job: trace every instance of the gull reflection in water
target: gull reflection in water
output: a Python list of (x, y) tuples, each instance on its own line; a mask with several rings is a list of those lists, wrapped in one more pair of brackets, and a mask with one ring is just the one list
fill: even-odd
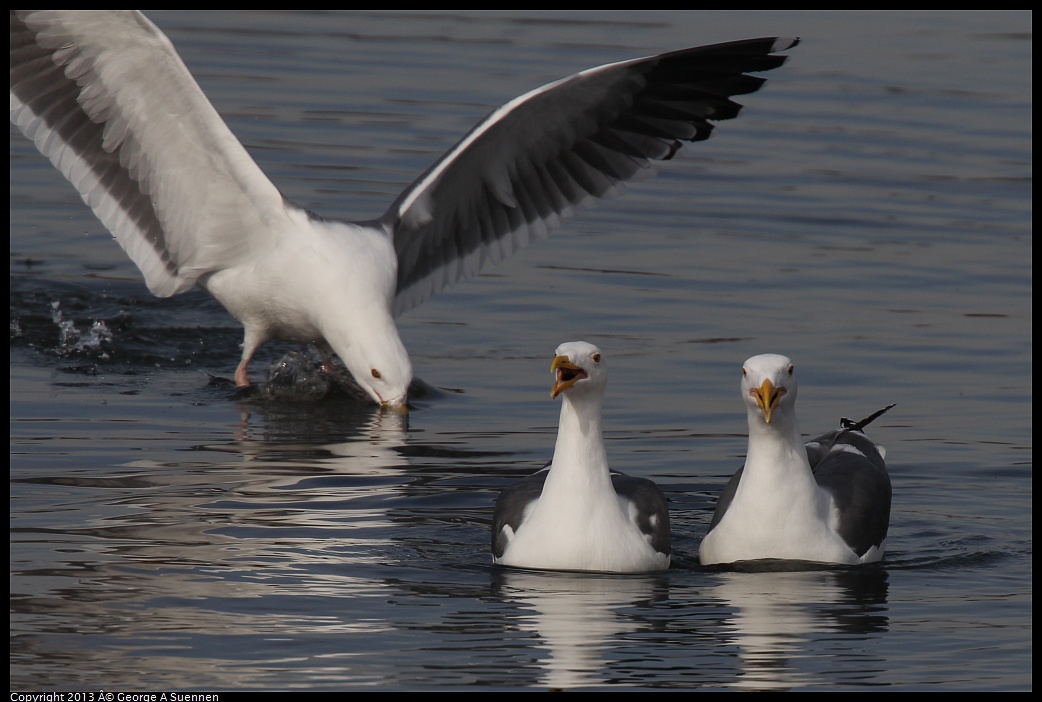
[(816, 683), (822, 669), (842, 664), (837, 659), (858, 645), (859, 640), (885, 631), (888, 627), (886, 607), (887, 578), (885, 569), (870, 567), (856, 569), (796, 570), (782, 571), (766, 569), (753, 572), (723, 572), (715, 575), (717, 586), (702, 591), (705, 596), (719, 601), (732, 611), (732, 615), (721, 620), (723, 642), (737, 645), (740, 672), (731, 684), (739, 689), (768, 690), (788, 689)]
[(666, 580), (660, 575), (617, 575), (590, 573), (517, 570), (496, 567), (494, 588), (502, 598), (520, 606), (513, 621), (519, 630), (533, 633), (539, 641), (533, 648), (545, 650), (546, 655), (538, 661), (541, 667), (539, 683), (550, 689), (564, 689), (602, 684), (613, 674), (607, 655), (609, 649), (624, 645), (625, 635), (649, 628), (650, 624), (629, 608), (638, 609), (667, 595)]

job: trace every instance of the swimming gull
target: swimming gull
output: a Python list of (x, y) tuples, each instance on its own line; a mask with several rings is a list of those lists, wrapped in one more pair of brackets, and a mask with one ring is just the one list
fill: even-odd
[(742, 391), (748, 413), (749, 437), (746, 464), (737, 471), (722, 491), (708, 533), (699, 547), (700, 563), (707, 565), (757, 559), (785, 559), (844, 564), (868, 563), (880, 560), (884, 555), (891, 505), (891, 484), (884, 461), (885, 450), (868, 439), (862, 430), (869, 423), (891, 408), (893, 404), (856, 423), (844, 418), (840, 428), (804, 445), (795, 412), (797, 385), (793, 364), (786, 356), (767, 354), (751, 357), (743, 367)]
[(197, 286), (209, 291), (245, 328), (242, 355), (234, 376), (238, 385), (249, 385), (248, 365), (257, 348), (272, 338), (318, 345), (327, 360), (334, 352), (372, 399), (384, 405), (404, 407), (413, 372), (398, 332), (394, 318), (465, 276), (543, 236), (577, 208), (620, 191), (624, 182), (650, 172), (649, 160), (670, 159), (685, 141), (708, 139), (713, 121), (736, 117), (741, 107), (729, 97), (755, 92), (766, 80), (746, 73), (774, 69), (786, 60), (775, 53), (795, 46), (798, 40), (763, 38), (695, 48), (593, 68), (522, 95), (491, 113), (399, 195), (382, 217), (353, 223), (323, 219), (287, 201), (233, 135), (198, 86), (165, 34), (137, 11), (12, 11), (10, 21), (11, 71), (11, 120), (71, 182), (141, 271), (149, 290), (160, 297), (172, 296)]
[(556, 377), (551, 396), (562, 396), (559, 430), (553, 459), (546, 468), (507, 487), (497, 499), (493, 519), (492, 546), (495, 564), (541, 569), (617, 572), (646, 572), (670, 567), (670, 530), (666, 500), (658, 487), (651, 480), (629, 476), (609, 469), (602, 434), (602, 408), (607, 376), (603, 355), (597, 347), (585, 342), (570, 342), (558, 346), (551, 368)]

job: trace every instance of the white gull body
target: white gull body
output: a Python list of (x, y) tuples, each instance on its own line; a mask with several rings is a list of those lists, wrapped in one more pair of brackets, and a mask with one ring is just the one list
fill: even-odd
[(506, 488), (497, 499), (493, 520), (492, 545), (494, 562), (503, 565), (540, 569), (613, 572), (647, 572), (670, 567), (670, 538), (668, 508), (663, 494), (652, 481), (609, 470), (602, 434), (602, 408), (607, 377), (604, 358), (597, 346), (584, 342), (568, 342), (558, 347), (551, 367), (556, 377), (552, 397), (562, 396), (559, 430), (554, 455), (549, 467)]
[(804, 444), (795, 412), (797, 386), (793, 363), (786, 356), (768, 354), (751, 357), (743, 367), (742, 391), (748, 415), (749, 435), (746, 462), (725, 487), (718, 502), (710, 528), (698, 551), (702, 565), (765, 559), (783, 559), (842, 564), (866, 563), (880, 560), (884, 555), (891, 504), (891, 484), (884, 462), (885, 450), (868, 439), (861, 430), (892, 405), (859, 422), (842, 421), (843, 427)]
[(483, 266), (540, 238), (577, 208), (620, 191), (624, 182), (650, 172), (649, 161), (670, 158), (683, 142), (708, 138), (714, 120), (733, 118), (741, 107), (729, 97), (758, 90), (765, 80), (745, 73), (777, 68), (786, 58), (772, 53), (796, 45), (796, 40), (758, 39), (686, 50), (594, 68), (527, 93), (494, 111), (412, 184), (375, 220), (351, 223), (325, 220), (285, 200), (220, 118), (162, 31), (136, 11), (12, 11), (10, 25), (11, 69), (11, 120), (72, 184), (137, 265), (154, 295), (170, 296), (198, 286), (210, 292), (245, 328), (243, 351), (235, 376), (238, 385), (248, 385), (248, 363), (259, 346), (274, 338), (316, 344), (327, 356), (335, 352), (373, 401), (403, 407), (413, 372), (394, 317)]

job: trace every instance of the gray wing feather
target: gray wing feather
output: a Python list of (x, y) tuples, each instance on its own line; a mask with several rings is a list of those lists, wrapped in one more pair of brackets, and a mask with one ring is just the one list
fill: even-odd
[(818, 446), (819, 460), (811, 463), (817, 483), (831, 494), (839, 513), (838, 533), (859, 556), (883, 542), (887, 537), (892, 499), (892, 487), (881, 449), (863, 433), (861, 429), (896, 405), (892, 404), (855, 423), (845, 418), (841, 422), (841, 429), (819, 437), (814, 441)]
[(650, 538), (650, 543), (656, 551), (667, 555), (671, 553), (670, 542), (671, 538), (667, 500), (659, 487), (651, 480), (631, 476), (615, 471), (611, 471), (612, 484), (617, 494), (630, 500), (636, 506), (638, 515), (637, 524), (643, 534)]
[(158, 296), (170, 296), (193, 287), (201, 277), (240, 260), (251, 244), (288, 220), (286, 202), (217, 114), (163, 32), (137, 11), (12, 11), (10, 15), (10, 78), (11, 120), (65, 176), (142, 271), (149, 289)]
[(400, 195), (380, 221), (392, 233), (399, 261), (395, 315), (412, 308), (443, 288), (475, 274), (487, 260), (496, 261), (544, 236), (575, 209), (620, 192), (624, 182), (650, 173), (650, 161), (670, 159), (684, 142), (708, 139), (713, 126), (709, 120), (731, 119), (742, 109), (730, 96), (755, 92), (766, 80), (745, 73), (774, 69), (787, 59), (772, 53), (792, 47), (799, 41), (765, 38), (707, 46), (597, 67), (532, 91), (494, 111)]
[[(549, 464), (545, 468), (534, 474), (509, 485), (499, 494), (494, 509), (492, 535), (492, 550), (495, 558), (502, 557), (512, 534), (516, 532), (523, 519), (526, 507), (541, 496), (544, 484), (549, 471)], [(504, 533), (504, 527), (510, 527), (511, 534)]]

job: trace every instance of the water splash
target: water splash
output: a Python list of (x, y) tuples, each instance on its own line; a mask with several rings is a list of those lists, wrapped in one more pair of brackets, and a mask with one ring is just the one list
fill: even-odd
[(302, 352), (294, 351), (286, 353), (280, 360), (269, 366), (266, 372), (266, 381), (262, 386), (267, 399), (279, 399), (316, 400), (324, 397), (330, 392), (331, 378), (322, 370), (322, 359), (313, 348), (309, 347)]
[(63, 355), (78, 352), (87, 352), (100, 351), (99, 359), (108, 359), (110, 355), (102, 350), (102, 343), (113, 341), (113, 335), (103, 320), (95, 320), (89, 330), (81, 332), (72, 320), (64, 318), (61, 310), (59, 301), (53, 301), (51, 305), (51, 319), (59, 328), (59, 337), (58, 352)]

